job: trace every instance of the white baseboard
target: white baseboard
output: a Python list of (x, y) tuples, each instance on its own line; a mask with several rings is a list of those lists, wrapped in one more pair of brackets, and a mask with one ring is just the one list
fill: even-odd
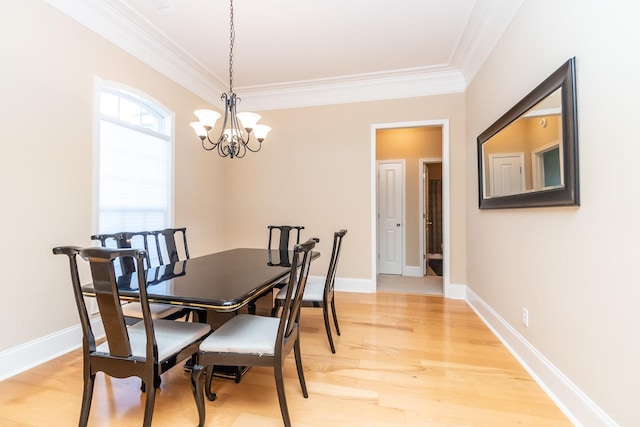
[(414, 277), (423, 277), (424, 275), (422, 271), (422, 267), (418, 266), (404, 266), (403, 269), (403, 276)]
[(466, 295), (466, 301), (471, 307), (507, 348), (571, 421), (577, 426), (599, 426), (618, 427), (617, 423), (612, 419), (560, 371), (553, 365), (496, 312), (467, 286)]
[(454, 283), (448, 285), (447, 289), (445, 289), (445, 298), (451, 299), (466, 300), (466, 292), (467, 286), (460, 284), (452, 284)]
[(364, 279), (344, 278), (336, 277), (334, 287), (336, 291), (354, 292), (365, 293), (376, 293), (376, 281), (371, 279)]
[[(82, 345), (82, 331), (79, 324), (49, 335), (6, 350), (0, 353), (0, 381), (32, 368), (78, 348)], [(94, 334), (97, 338), (104, 336), (104, 330), (100, 318), (97, 317), (92, 320), (92, 326)]]

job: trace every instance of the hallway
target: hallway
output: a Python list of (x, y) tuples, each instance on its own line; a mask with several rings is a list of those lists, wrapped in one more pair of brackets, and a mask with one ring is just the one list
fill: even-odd
[(379, 274), (377, 276), (377, 291), (382, 292), (403, 293), (410, 294), (433, 295), (443, 295), (443, 276), (430, 275), (419, 277)]

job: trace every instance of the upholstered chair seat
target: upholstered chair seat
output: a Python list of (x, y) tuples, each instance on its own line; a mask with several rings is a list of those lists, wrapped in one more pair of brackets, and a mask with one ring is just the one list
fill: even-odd
[[(158, 351), (158, 359), (162, 360), (186, 347), (208, 333), (211, 330), (209, 324), (186, 322), (180, 322), (172, 320), (157, 319), (152, 322)], [(147, 341), (144, 322), (141, 321), (127, 328), (131, 348), (131, 352), (133, 357), (145, 358)], [(96, 347), (96, 352), (109, 353), (109, 344), (106, 342)]]
[[(153, 319), (159, 319), (171, 317), (182, 313), (184, 309), (183, 307), (168, 305), (170, 304), (158, 303), (149, 303), (150, 312)], [(124, 316), (132, 318), (142, 319), (142, 308), (140, 304), (135, 302), (123, 304), (122, 309)]]

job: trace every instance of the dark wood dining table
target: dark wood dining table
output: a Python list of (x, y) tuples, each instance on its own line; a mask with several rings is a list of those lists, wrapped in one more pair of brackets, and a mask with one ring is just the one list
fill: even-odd
[[(227, 312), (236, 311), (289, 276), (292, 252), (252, 248), (238, 248), (192, 258), (186, 260), (151, 268), (146, 271), (147, 291), (149, 301), (167, 303), (181, 306)], [(138, 286), (136, 273), (118, 276), (118, 286), (121, 298), (133, 300), (138, 298)], [(83, 292), (87, 297), (95, 294), (92, 284), (83, 285)], [(320, 256), (319, 252), (312, 252), (312, 260)]]

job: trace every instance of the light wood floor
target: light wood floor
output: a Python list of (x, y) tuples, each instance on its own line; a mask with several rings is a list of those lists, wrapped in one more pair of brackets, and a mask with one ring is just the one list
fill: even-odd
[[(332, 356), (327, 343), (320, 309), (304, 308), (302, 316), (302, 339), (303, 361), (309, 393), (308, 400), (301, 395), (292, 354), (285, 368), (287, 397), (294, 426), (346, 426), (350, 427), (435, 426), (571, 426), (569, 421), (468, 306), (462, 301), (446, 300), (438, 296), (409, 295), (389, 293), (366, 294), (337, 293), (336, 298), (342, 336), (336, 337), (337, 353)], [(0, 383), (0, 426), (77, 426), (82, 388), (81, 355), (79, 349)], [(271, 369), (253, 367), (238, 384), (221, 378), (213, 382), (219, 398), (214, 402), (207, 402), (207, 425), (223, 427), (274, 427), (282, 425)], [(142, 424), (144, 398), (140, 391), (138, 379), (111, 379), (99, 374), (96, 382), (90, 420), (92, 426), (138, 426)], [(197, 411), (192, 397), (188, 376), (180, 366), (163, 375), (162, 387), (157, 394), (153, 426), (193, 426), (197, 424)]]

